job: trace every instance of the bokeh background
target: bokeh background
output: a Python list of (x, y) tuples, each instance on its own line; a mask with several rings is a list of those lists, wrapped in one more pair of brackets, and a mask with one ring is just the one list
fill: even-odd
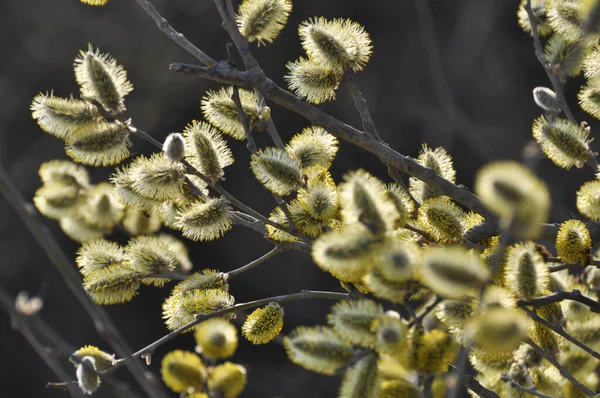
[[(382, 138), (401, 153), (416, 156), (423, 143), (447, 148), (453, 154), (459, 183), (471, 186), (475, 171), (490, 159), (519, 159), (523, 148), (531, 139), (531, 123), (540, 113), (532, 101), (532, 88), (547, 84), (546, 75), (534, 56), (531, 39), (520, 30), (515, 17), (517, 0), (429, 0), (430, 14), (423, 7), (423, 0), (297, 0), (288, 25), (276, 42), (253, 52), (274, 81), (284, 85), (285, 64), (303, 55), (296, 29), (300, 22), (312, 16), (349, 17), (363, 24), (371, 35), (376, 50), (366, 70), (355, 77), (368, 102)], [(56, 95), (78, 94), (72, 68), (73, 58), (90, 43), (113, 55), (126, 69), (136, 89), (127, 97), (128, 117), (160, 141), (171, 131), (181, 131), (190, 120), (202, 118), (199, 103), (205, 90), (219, 87), (210, 82), (169, 73), (170, 62), (195, 62), (191, 57), (161, 33), (134, 0), (114, 0), (102, 8), (88, 7), (75, 0), (0, 0), (0, 163), (7, 168), (23, 195), (29, 200), (40, 185), (37, 169), (42, 162), (65, 157), (62, 143), (39, 129), (28, 111), (33, 96), (53, 89)], [(96, 333), (92, 323), (44, 254), (4, 199), (0, 197), (0, 285), (14, 296), (22, 290), (44, 297), (43, 318), (75, 346), (90, 344), (109, 349)], [(249, 383), (243, 397), (334, 397), (340, 381), (338, 377), (320, 376), (297, 367), (287, 360), (282, 345), (253, 346), (243, 340), (235, 359), (249, 368)], [(341, 289), (333, 278), (319, 270), (305, 254), (285, 253), (230, 283), (237, 302), (311, 289)], [(9, 316), (0, 312), (0, 397), (63, 397), (67, 393), (43, 388), (47, 381), (57, 381), (23, 338), (10, 327)], [(155, 7), (180, 31), (214, 58), (225, 59), (227, 38), (212, 1), (154, 0)], [(134, 348), (145, 346), (167, 332), (161, 319), (161, 303), (171, 290), (145, 287), (131, 303), (105, 308)], [(225, 271), (239, 267), (269, 250), (270, 245), (254, 232), (238, 226), (217, 242), (188, 244), (196, 269), (210, 267)], [(552, 190), (552, 221), (575, 216), (575, 191), (583, 181), (594, 178), (591, 169), (564, 171), (543, 160), (538, 171)], [(227, 170), (226, 188), (266, 215), (275, 204), (248, 170), (249, 154), (241, 142), (231, 142), (237, 162)], [(313, 301), (286, 304), (285, 333), (299, 325), (323, 324), (331, 302)], [(386, 179), (385, 168), (372, 156), (344, 143), (332, 170), (337, 180), (347, 170), (362, 167)], [(273, 106), (274, 119), (285, 141), (308, 124), (302, 118)], [(346, 122), (361, 126), (347, 91), (341, 86), (336, 102), (323, 107)], [(193, 336), (184, 335), (156, 351), (151, 369), (157, 373), (161, 357), (172, 348), (194, 350)], [(576, 93), (582, 81), (569, 82), (566, 92), (578, 120), (589, 120), (593, 136), (596, 124), (576, 106)], [(45, 222), (71, 259), (79, 246), (65, 237), (56, 223)], [(112, 169), (92, 169), (93, 182), (105, 181)], [(142, 141), (134, 141), (134, 153), (149, 153), (152, 149)], [(110, 397), (110, 389), (102, 388), (96, 396)], [(257, 137), (259, 144), (268, 145), (266, 137)], [(124, 369), (117, 376), (128, 380)]]

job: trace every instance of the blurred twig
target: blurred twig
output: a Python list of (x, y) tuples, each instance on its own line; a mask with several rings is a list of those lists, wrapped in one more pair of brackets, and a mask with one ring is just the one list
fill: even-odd
[[(5, 197), (31, 233), (36, 239), (60, 274), (71, 291), (92, 319), (95, 327), (98, 332), (119, 356), (127, 356), (131, 351), (115, 326), (103, 310), (95, 304), (89, 295), (83, 289), (80, 278), (75, 269), (51, 234), (40, 220), (34, 207), (25, 201), (13, 183), (4, 167), (0, 166), (0, 191)], [(167, 396), (162, 385), (151, 372), (147, 372), (139, 360), (126, 364), (129, 370), (149, 397), (157, 398)]]

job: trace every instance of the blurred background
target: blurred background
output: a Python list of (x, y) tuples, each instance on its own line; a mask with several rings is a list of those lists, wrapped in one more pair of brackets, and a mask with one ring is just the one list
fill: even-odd
[[(253, 51), (268, 75), (284, 86), (285, 64), (303, 55), (297, 34), (297, 24), (313, 16), (352, 18), (365, 26), (374, 43), (374, 54), (366, 69), (354, 78), (367, 100), (381, 137), (399, 152), (416, 157), (422, 144), (445, 147), (454, 157), (458, 183), (470, 187), (477, 168), (493, 159), (518, 159), (531, 136), (531, 122), (541, 114), (532, 101), (532, 88), (548, 84), (544, 71), (535, 58), (531, 38), (520, 30), (516, 18), (517, 0), (429, 0), (430, 14), (423, 0), (297, 0), (286, 30), (273, 44)], [(194, 59), (159, 31), (152, 20), (131, 0), (114, 0), (104, 7), (89, 7), (76, 0), (0, 0), (0, 163), (7, 168), (22, 193), (29, 201), (40, 184), (37, 169), (42, 162), (65, 157), (62, 142), (39, 130), (28, 109), (35, 94), (51, 90), (63, 97), (78, 93), (72, 67), (74, 57), (90, 43), (113, 55), (126, 69), (136, 89), (127, 97), (128, 117), (160, 141), (171, 131), (181, 131), (191, 120), (202, 118), (199, 103), (205, 90), (219, 87), (215, 83), (170, 73), (167, 66), (172, 62), (194, 63)], [(45, 255), (4, 199), (0, 198), (0, 285), (14, 296), (21, 291), (42, 295), (45, 304), (40, 316), (76, 347), (90, 344), (109, 349), (96, 333), (92, 323)], [(335, 397), (340, 378), (316, 375), (290, 363), (281, 345), (253, 346), (243, 340), (234, 359), (249, 369), (249, 383), (242, 397)], [(307, 289), (341, 290), (337, 282), (314, 265), (308, 255), (293, 252), (283, 254), (231, 282), (231, 291), (240, 302)], [(45, 389), (45, 383), (57, 380), (19, 333), (11, 329), (9, 317), (2, 311), (0, 321), (0, 397), (64, 397), (66, 392)], [(225, 59), (227, 37), (212, 1), (156, 0), (151, 1), (173, 26), (215, 59)], [(169, 285), (162, 289), (143, 286), (138, 297), (126, 304), (105, 308), (135, 350), (167, 333), (161, 317), (161, 303), (171, 290)], [(188, 244), (196, 270), (209, 267), (227, 271), (238, 267), (270, 251), (270, 244), (251, 231), (237, 226), (220, 241)], [(544, 159), (539, 170), (553, 194), (551, 221), (565, 220), (575, 212), (575, 193), (581, 182), (594, 178), (590, 168), (565, 172)], [(230, 141), (237, 162), (226, 170), (225, 188), (266, 215), (275, 206), (270, 195), (261, 187), (248, 169), (249, 155), (243, 143)], [(362, 167), (388, 181), (384, 166), (373, 156), (343, 143), (332, 170), (337, 180), (345, 171)], [(323, 324), (331, 302), (311, 301), (286, 304), (285, 334), (298, 325)], [(346, 122), (361, 126), (347, 90), (342, 85), (336, 102), (323, 107)], [(273, 117), (285, 141), (308, 124), (304, 119), (273, 106)], [(151, 368), (157, 375), (161, 357), (173, 348), (194, 350), (193, 336), (183, 335), (156, 351)], [(74, 259), (78, 244), (68, 239), (54, 221), (44, 220), (67, 254)], [(568, 83), (565, 91), (578, 120), (591, 120), (575, 105), (579, 80)], [(113, 170), (109, 168), (91, 169), (93, 183), (105, 180)], [(153, 150), (144, 142), (135, 139), (133, 153), (148, 153)], [(110, 397), (110, 389), (102, 387), (96, 396)], [(268, 145), (268, 139), (258, 136), (259, 145)], [(128, 379), (123, 369), (116, 376)], [(596, 123), (591, 122), (593, 137)]]

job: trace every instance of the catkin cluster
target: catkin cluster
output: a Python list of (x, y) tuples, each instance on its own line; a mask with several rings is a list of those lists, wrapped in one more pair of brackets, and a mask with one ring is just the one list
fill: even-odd
[[(343, 374), (339, 398), (421, 397), (428, 389), (437, 398), (454, 388), (457, 382), (448, 365), (466, 355), (480, 385), (502, 397), (548, 396), (578, 397), (584, 394), (565, 371), (593, 392), (600, 388), (596, 361), (561, 333), (565, 332), (593, 350), (600, 350), (600, 316), (588, 306), (599, 299), (600, 271), (585, 266), (600, 259), (592, 237), (600, 217), (600, 173), (577, 191), (576, 208), (589, 222), (573, 219), (562, 222), (549, 249), (539, 243), (549, 235), (550, 189), (532, 169), (516, 161), (496, 161), (483, 166), (476, 174), (474, 190), (486, 211), (470, 212), (449, 188), (458, 181), (452, 157), (444, 148), (423, 145), (413, 167), (428, 171), (411, 177), (407, 188), (401, 180), (386, 181), (359, 167), (334, 180), (330, 171), (340, 145), (333, 133), (316, 124), (290, 134), (286, 144), (253, 150), (249, 165), (258, 183), (275, 196), (279, 204), (262, 220), (224, 193), (220, 183), (235, 159), (226, 139), (245, 140), (272, 128), (271, 110), (260, 91), (228, 86), (206, 92), (199, 101), (204, 120), (193, 120), (179, 132), (168, 134), (161, 151), (124, 162), (130, 155), (130, 136), (146, 135), (124, 116), (126, 95), (133, 89), (124, 69), (114, 59), (90, 47), (76, 58), (74, 68), (80, 98), (60, 98), (51, 93), (36, 95), (30, 108), (41, 129), (64, 141), (66, 154), (75, 161), (51, 160), (39, 168), (42, 185), (33, 198), (36, 207), (44, 216), (58, 221), (66, 234), (82, 244), (76, 256), (85, 289), (98, 305), (116, 304), (132, 300), (142, 284), (162, 287), (172, 279), (180, 279), (161, 306), (166, 328), (175, 333), (194, 331), (195, 352), (176, 350), (162, 356), (161, 373), (166, 386), (184, 398), (239, 397), (247, 384), (245, 367), (228, 361), (237, 352), (239, 332), (250, 343), (258, 345), (281, 341), (290, 360), (306, 370), (330, 376)], [(329, 277), (336, 278), (348, 294), (330, 309), (326, 325), (284, 328), (284, 296), (240, 305), (252, 309), (240, 327), (234, 322), (244, 316), (230, 291), (229, 274), (208, 268), (194, 272), (184, 241), (159, 231), (165, 226), (191, 241), (207, 241), (220, 238), (236, 224), (261, 225), (264, 237), (280, 247), (296, 244), (309, 251), (315, 264)], [(582, 109), (600, 119), (600, 6), (596, 0), (522, 0), (516, 13), (520, 26), (537, 40), (543, 39), (542, 65), (560, 82), (583, 73), (586, 83), (578, 95)], [(315, 17), (301, 23), (298, 32), (305, 55), (287, 65), (289, 90), (313, 105), (332, 100), (347, 74), (364, 70), (372, 54), (371, 38), (362, 25), (348, 19)], [(533, 123), (532, 136), (549, 160), (563, 169), (597, 166), (589, 125), (572, 121), (559, 91), (539, 86), (533, 90), (534, 101), (544, 112)], [(241, 38), (260, 46), (273, 43), (285, 27), (292, 8), (292, 0), (243, 0), (233, 16)], [(99, 389), (102, 373), (118, 365), (114, 357), (90, 345), (73, 353), (77, 383), (87, 395)], [(93, 184), (82, 164), (90, 166), (116, 166), (108, 182)], [(491, 224), (493, 232), (473, 243), (466, 237)], [(106, 239), (117, 229), (129, 234), (126, 245)], [(556, 292), (575, 292), (579, 300), (548, 300)], [(80, 0), (88, 5), (103, 6), (107, 0)]]

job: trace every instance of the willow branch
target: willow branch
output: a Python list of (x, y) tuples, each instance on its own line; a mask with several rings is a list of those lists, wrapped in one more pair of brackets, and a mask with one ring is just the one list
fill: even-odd
[(462, 372), (453, 365), (450, 365), (451, 369), (452, 367), (458, 375), (463, 381), (467, 388), (476, 394), (480, 397), (485, 398), (500, 398), (496, 393), (486, 388), (477, 380), (473, 377)]
[(597, 301), (585, 296), (578, 290), (571, 291), (559, 291), (543, 296), (534, 298), (528, 301), (519, 301), (518, 303), (519, 307), (530, 306), (534, 308), (538, 308), (565, 300), (570, 300), (578, 302), (589, 307), (590, 311), (596, 313), (600, 313), (600, 303)]
[(217, 64), (217, 62), (193, 44), (181, 33), (175, 30), (169, 23), (154, 7), (148, 0), (135, 0), (138, 4), (154, 21), (160, 30), (168, 36), (172, 40), (202, 63), (208, 66), (213, 66)]
[[(68, 287), (85, 309), (88, 314), (92, 319), (95, 327), (99, 334), (106, 340), (117, 355), (127, 357), (131, 351), (118, 330), (103, 310), (97, 306), (83, 288), (76, 269), (66, 256), (50, 232), (41, 221), (33, 206), (27, 204), (13, 183), (5, 169), (0, 165), (0, 190), (29, 231), (33, 235), (64, 280)], [(128, 362), (127, 367), (147, 395), (158, 398), (167, 396), (162, 385), (151, 372), (147, 372), (139, 360)]]
[(562, 328), (554, 324), (539, 316), (536, 312), (529, 309), (525, 307), (521, 307), (523, 311), (525, 311), (530, 318), (536, 322), (537, 322), (561, 336), (578, 347), (582, 349), (595, 358), (600, 360), (600, 353), (599, 353), (581, 342), (569, 334)]
[(424, 310), (409, 322), (407, 326), (409, 328), (417, 324), (421, 324), (423, 320), (437, 305), (443, 301), (443, 299), (439, 297), (436, 296), (434, 300), (427, 306), (426, 306)]
[(282, 246), (277, 246), (264, 255), (257, 259), (241, 267), (231, 271), (227, 272), (228, 278), (229, 279), (248, 271), (270, 259), (274, 257), (282, 251)]
[(503, 381), (508, 382), (515, 388), (522, 391), (534, 396), (536, 396), (542, 398), (557, 398), (557, 397), (550, 395), (545, 394), (541, 392), (534, 387), (525, 387), (518, 383), (508, 376), (506, 375), (502, 375), (500, 379)]
[(256, 143), (252, 135), (251, 129), (249, 125), (248, 117), (244, 111), (240, 98), (239, 91), (238, 87), (234, 86), (233, 89), (232, 100), (235, 104), (240, 122), (242, 124), (245, 134), (247, 142), (247, 148), (251, 154), (257, 153), (257, 148)]
[(530, 339), (528, 337), (525, 341), (525, 343), (531, 346), (535, 350), (537, 354), (541, 356), (547, 360), (558, 370), (560, 374), (568, 380), (588, 396), (595, 396), (596, 394), (579, 381), (567, 370), (559, 363), (555, 357), (543, 349)]
[(528, 0), (524, 6), (528, 16), (533, 36), (534, 48), (536, 57), (544, 69), (552, 85), (564, 113), (572, 123), (577, 124), (577, 122), (570, 109), (564, 95), (563, 86), (543, 57), (543, 50), (538, 30), (538, 24), (534, 14), (533, 13), (531, 5), (531, 0)]
[(363, 129), (377, 139), (381, 141), (381, 137), (379, 135), (374, 122), (370, 113), (367, 102), (364, 97), (359, 87), (355, 83), (352, 76), (348, 76), (346, 79), (346, 83), (349, 91), (354, 102), (356, 108), (361, 118)]
[(133, 358), (144, 356), (152, 355), (157, 348), (166, 343), (205, 320), (211, 318), (267, 305), (272, 302), (282, 303), (301, 300), (314, 299), (342, 300), (349, 298), (349, 294), (345, 293), (303, 290), (299, 293), (270, 297), (245, 303), (241, 303), (209, 314), (197, 314), (194, 320), (162, 337), (158, 340), (139, 350), (131, 355), (118, 360), (115, 366), (105, 371), (105, 373), (112, 373), (123, 365), (127, 363)]

